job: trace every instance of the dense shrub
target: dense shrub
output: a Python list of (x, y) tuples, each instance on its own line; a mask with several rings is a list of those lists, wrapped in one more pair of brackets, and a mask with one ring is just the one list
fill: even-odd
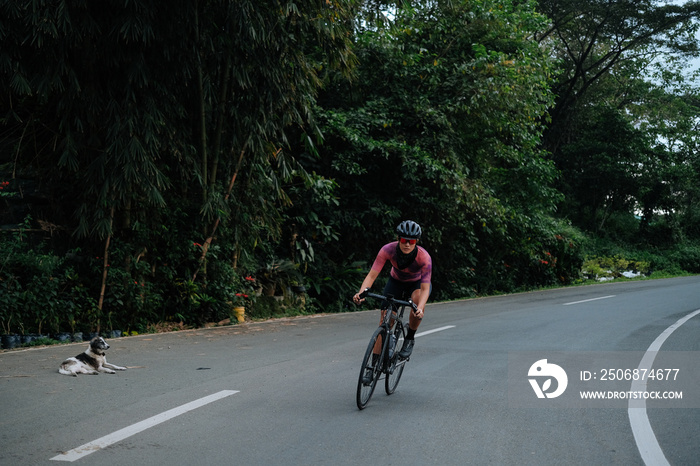
[(694, 244), (690, 244), (686, 245), (680, 245), (675, 247), (669, 254), (669, 258), (673, 263), (678, 265), (684, 271), (692, 273), (700, 273), (700, 245)]
[[(44, 244), (40, 243), (32, 247), (26, 228), (21, 228), (18, 232), (0, 234), (0, 256), (3, 260), (0, 266), (0, 320), (4, 333), (38, 333), (66, 331), (74, 327), (78, 321), (88, 316), (91, 304), (83, 292), (76, 272), (67, 259), (57, 256), (46, 249)], [(28, 219), (23, 226), (27, 227)]]
[(623, 273), (628, 271), (635, 273), (648, 274), (650, 270), (650, 263), (645, 261), (627, 259), (621, 256), (605, 257), (596, 257), (588, 258), (583, 264), (582, 269), (587, 278), (592, 279), (607, 277), (617, 278), (622, 276)]
[(510, 236), (509, 250), (500, 257), (494, 254), (480, 261), (475, 268), (473, 282), (478, 284), (477, 291), (481, 294), (487, 294), (494, 291), (510, 292), (557, 285), (569, 285), (579, 280), (583, 258), (582, 248), (585, 236), (576, 229), (561, 222), (543, 222), (532, 226), (528, 230), (516, 232)]

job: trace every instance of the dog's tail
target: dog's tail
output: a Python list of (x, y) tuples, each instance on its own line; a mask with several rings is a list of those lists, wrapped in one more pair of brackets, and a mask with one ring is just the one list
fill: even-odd
[(58, 371), (60, 374), (72, 376), (77, 377), (77, 374), (74, 372), (69, 371), (65, 369), (61, 366), (62, 367), (59, 367)]

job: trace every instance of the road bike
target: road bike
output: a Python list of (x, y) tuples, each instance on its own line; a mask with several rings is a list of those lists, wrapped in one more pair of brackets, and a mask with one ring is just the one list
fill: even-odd
[(363, 359), (358, 382), (356, 399), (358, 408), (362, 410), (366, 407), (380, 378), (384, 376), (386, 394), (390, 395), (394, 393), (401, 377), (405, 365), (411, 357), (404, 359), (399, 357), (399, 352), (402, 347), (406, 332), (406, 327), (403, 321), (404, 310), (408, 307), (416, 311), (417, 307), (412, 300), (404, 301), (396, 299), (391, 296), (387, 296), (371, 293), (366, 289), (360, 295), (360, 300), (369, 297), (384, 301), (387, 310), (382, 313), (382, 321), (370, 340)]

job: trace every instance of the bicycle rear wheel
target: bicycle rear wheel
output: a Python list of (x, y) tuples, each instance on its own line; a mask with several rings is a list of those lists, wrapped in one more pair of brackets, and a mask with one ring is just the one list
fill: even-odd
[(400, 360), (398, 355), (403, 345), (405, 334), (405, 330), (401, 321), (398, 321), (395, 328), (394, 333), (396, 340), (394, 353), (389, 363), (389, 368), (385, 380), (385, 390), (388, 396), (394, 393), (401, 377), (406, 361), (407, 360)]
[[(374, 333), (368, 345), (366, 352), (364, 356), (358, 381), (356, 399), (357, 405), (360, 410), (365, 408), (373, 393), (381, 374), (382, 364), (381, 358), (377, 355), (373, 355), (375, 345), (378, 341), (384, 342), (383, 336), (385, 335), (385, 330), (380, 327)], [(363, 380), (367, 373), (371, 376), (371, 380), (368, 384)]]

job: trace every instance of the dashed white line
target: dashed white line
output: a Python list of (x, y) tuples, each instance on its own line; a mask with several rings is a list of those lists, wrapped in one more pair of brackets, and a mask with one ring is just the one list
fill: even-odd
[(611, 296), (607, 296), (601, 297), (588, 299), (574, 302), (565, 303), (562, 305), (571, 305), (583, 303), (593, 301), (611, 298), (617, 296), (615, 295), (609, 295)]
[(50, 459), (54, 461), (63, 461), (72, 462), (77, 460), (94, 452), (118, 442), (143, 431), (180, 415), (239, 392), (238, 391), (224, 390), (219, 392), (172, 409), (164, 412), (98, 439), (56, 456)]
[[(636, 443), (641, 456), (646, 465), (669, 465), (650, 424), (647, 414), (645, 398), (639, 399), (630, 399), (628, 403), (628, 415)], [(700, 310), (696, 310), (682, 318), (662, 332), (649, 347), (639, 364), (638, 369), (651, 370), (656, 354), (666, 340), (676, 329), (695, 316), (700, 314)], [(646, 380), (636, 380), (631, 383), (631, 391), (645, 391), (647, 384)]]
[(453, 325), (449, 325), (451, 326), (446, 326), (426, 331), (419, 333), (416, 334), (415, 337), (425, 336), (426, 335), (442, 331), (450, 329), (456, 327)]

